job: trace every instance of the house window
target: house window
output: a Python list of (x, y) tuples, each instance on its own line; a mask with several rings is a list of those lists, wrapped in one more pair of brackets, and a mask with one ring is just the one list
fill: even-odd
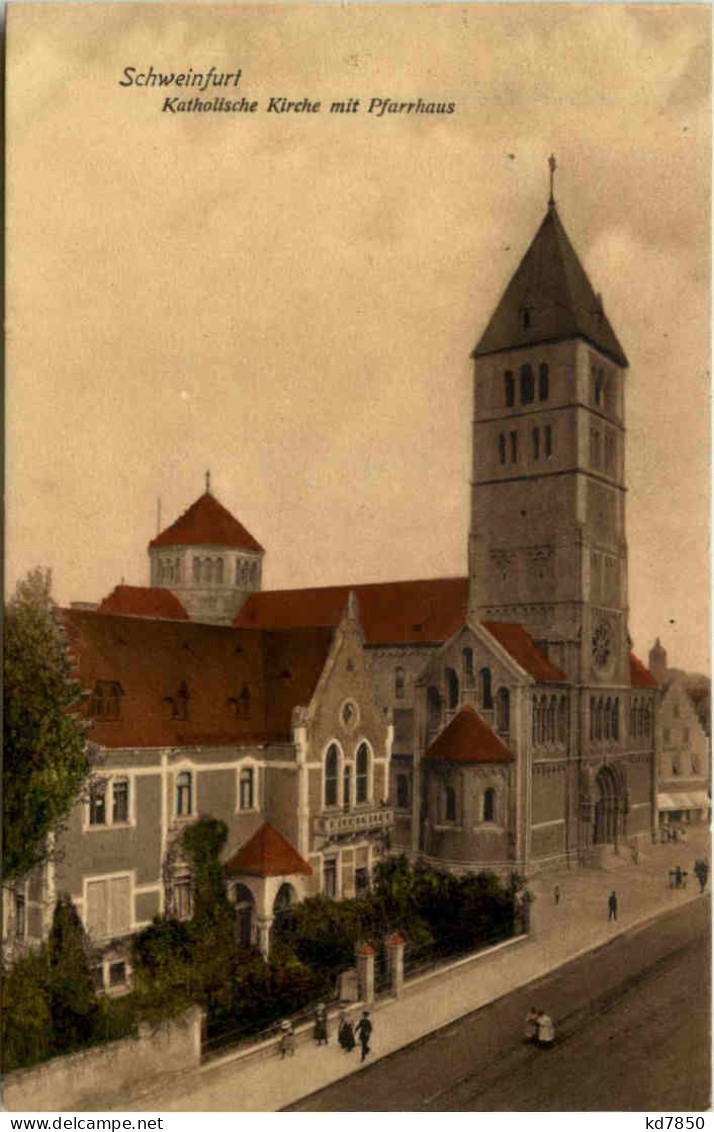
[(365, 867), (360, 867), (355, 870), (355, 892), (357, 896), (364, 894), (369, 890), (369, 870)]
[(548, 399), (549, 393), (549, 366), (545, 363), (541, 363), (539, 370), (539, 400), (544, 401)]
[(532, 433), (533, 445), (533, 459), (538, 461), (540, 452), (540, 431), (538, 427), (534, 428)]
[(506, 440), (505, 436), (502, 432), (499, 436), (499, 456), (501, 465), (505, 465), (506, 461)]
[(398, 774), (396, 780), (396, 804), (399, 809), (406, 809), (409, 807), (409, 782), (407, 774)]
[(510, 431), (511, 461), (516, 463), (518, 459), (518, 435), (517, 431)]
[(456, 793), (452, 785), (445, 785), (445, 821), (456, 823)]
[(239, 782), (239, 804), (240, 810), (252, 810), (254, 806), (254, 768), (249, 767), (241, 770)]
[(327, 752), (325, 762), (324, 795), (324, 803), (326, 807), (338, 805), (338, 764), (339, 760), (338, 749), (335, 744), (331, 744)]
[(97, 681), (93, 693), (89, 708), (89, 714), (101, 721), (116, 720), (120, 718), (120, 697), (124, 694), (121, 685), (118, 681)]
[(485, 667), (480, 670), (480, 677), (481, 707), (490, 711), (493, 707), (491, 673), (489, 668)]
[(395, 670), (395, 699), (403, 699), (405, 694), (405, 673), (403, 667), (397, 667)]
[(109, 964), (109, 986), (114, 987), (124, 985), (127, 980), (126, 962), (122, 961), (118, 961)]
[(489, 788), (484, 792), (483, 801), (483, 822), (491, 822), (495, 821), (495, 801), (496, 793), (494, 788)]
[(90, 826), (103, 826), (107, 824), (106, 790), (107, 786), (106, 781), (94, 781), (90, 788), (89, 819)]
[(332, 858), (323, 861), (323, 889), (324, 895), (331, 898), (335, 898), (337, 894), (337, 862), (336, 858)]
[(193, 915), (193, 881), (190, 871), (186, 869), (176, 873), (173, 882), (173, 908), (174, 916), (180, 920), (190, 920)]
[(26, 935), (26, 903), (24, 893), (16, 891), (14, 895), (15, 915), (15, 937), (18, 941), (24, 939)]
[(511, 371), (506, 371), (504, 375), (504, 381), (505, 401), (506, 407), (513, 407), (515, 402), (515, 385), (513, 375)]
[(114, 937), (128, 934), (132, 928), (131, 905), (131, 884), (130, 877), (123, 875), (86, 880), (85, 897), (85, 919), (88, 932), (96, 937)]
[(534, 398), (534, 377), (532, 368), (530, 364), (526, 364), (521, 367), (520, 376), (521, 400), (522, 404), (529, 404), (533, 402)]
[(113, 779), (112, 788), (112, 820), (113, 824), (124, 824), (129, 822), (129, 780), (126, 778)]
[(369, 749), (366, 743), (361, 743), (358, 749), (356, 759), (356, 802), (359, 804), (368, 801), (369, 776)]
[(176, 816), (190, 816), (193, 812), (193, 779), (191, 771), (182, 771), (177, 775), (176, 782)]
[(508, 734), (510, 726), (510, 697), (508, 689), (500, 688), (497, 697), (497, 730), (503, 734)]
[(459, 681), (456, 672), (451, 668), (446, 668), (447, 701), (449, 710), (454, 710), (458, 707), (459, 701)]

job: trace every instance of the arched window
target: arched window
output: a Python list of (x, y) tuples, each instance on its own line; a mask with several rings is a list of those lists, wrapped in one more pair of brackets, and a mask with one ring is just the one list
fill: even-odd
[(505, 371), (504, 376), (504, 383), (505, 401), (506, 407), (513, 407), (515, 402), (515, 385), (513, 375), (511, 371)]
[(343, 806), (344, 810), (349, 810), (352, 803), (352, 767), (350, 763), (345, 763), (343, 769)]
[(456, 793), (452, 785), (445, 785), (445, 820), (448, 822), (456, 822)]
[(534, 400), (534, 377), (532, 368), (530, 364), (526, 363), (521, 367), (520, 374), (521, 404), (531, 404)]
[(463, 670), (463, 679), (466, 687), (473, 687), (474, 683), (474, 658), (473, 649), (469, 647), (465, 647), (462, 652)]
[(549, 715), (548, 708), (548, 701), (547, 696), (543, 695), (540, 702), (540, 727), (539, 742), (544, 745), (548, 740), (548, 719)]
[(490, 710), (493, 708), (492, 687), (491, 672), (489, 668), (485, 667), (480, 670), (480, 693), (481, 707), (486, 710)]
[(532, 702), (532, 742), (535, 747), (540, 741), (540, 707), (538, 698), (534, 695)]
[(223, 559), (219, 557), (216, 559), (215, 566), (215, 579), (216, 583), (221, 584), (223, 581), (223, 572), (224, 566)]
[(403, 699), (405, 694), (405, 672), (403, 667), (397, 667), (394, 674), (395, 682), (395, 699)]
[(548, 399), (549, 393), (549, 366), (545, 363), (541, 363), (539, 369), (539, 382), (538, 393), (540, 402)]
[(331, 744), (327, 752), (325, 762), (324, 795), (324, 802), (325, 806), (336, 806), (338, 803), (338, 783), (339, 753), (336, 744)]
[(496, 725), (498, 731), (504, 734), (508, 734), (510, 727), (510, 696), (507, 688), (500, 688), (497, 695), (497, 708), (496, 712), (497, 718)]
[(499, 453), (500, 463), (505, 466), (506, 460), (506, 441), (505, 436), (502, 432), (499, 436)]
[(567, 700), (565, 696), (561, 696), (559, 703), (558, 714), (558, 743), (565, 743), (567, 739)]
[(430, 686), (427, 691), (427, 724), (430, 732), (437, 730), (440, 726), (441, 722), (441, 698), (438, 690), (435, 686)]
[(192, 575), (194, 583), (199, 583), (201, 580), (201, 562), (198, 557), (194, 557), (192, 565)]
[(491, 822), (495, 821), (495, 810), (496, 792), (494, 788), (487, 788), (484, 793), (483, 800), (483, 822)]
[(533, 459), (538, 461), (540, 453), (540, 429), (536, 427), (532, 430), (533, 450)]
[(361, 743), (357, 751), (356, 760), (356, 801), (358, 804), (367, 802), (369, 797), (369, 749), (366, 743)]
[(407, 774), (398, 774), (396, 778), (396, 804), (398, 808), (405, 809), (409, 807), (409, 782)]
[(208, 584), (213, 583), (213, 561), (210, 557), (203, 560), (203, 581)]
[(240, 771), (239, 790), (239, 806), (240, 810), (250, 810), (254, 808), (254, 768), (250, 767), (246, 767)]
[(455, 671), (451, 668), (446, 668), (447, 699), (449, 710), (454, 710), (458, 707), (459, 701), (459, 680)]
[(189, 771), (180, 771), (176, 778), (176, 816), (190, 816), (193, 812), (193, 788), (192, 773)]

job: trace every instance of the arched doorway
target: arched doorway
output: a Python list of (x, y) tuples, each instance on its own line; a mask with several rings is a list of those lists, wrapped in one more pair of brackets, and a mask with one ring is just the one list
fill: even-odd
[(280, 887), (276, 895), (273, 907), (273, 917), (272, 926), (273, 930), (279, 927), (281, 921), (290, 911), (290, 910), (297, 901), (297, 895), (295, 890), (290, 883), (285, 882)]
[(245, 885), (238, 883), (233, 890), (233, 896), (236, 912), (236, 930), (238, 945), (242, 947), (250, 947), (252, 943), (252, 931), (254, 900), (251, 892)]
[(619, 822), (622, 809), (620, 784), (613, 768), (608, 766), (602, 766), (598, 773), (595, 782), (597, 793), (594, 812), (593, 837), (593, 844), (600, 845), (613, 843), (617, 844), (620, 832)]

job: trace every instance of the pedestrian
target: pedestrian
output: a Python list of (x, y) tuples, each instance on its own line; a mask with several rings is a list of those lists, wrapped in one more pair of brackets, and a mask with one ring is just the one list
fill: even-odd
[(369, 1045), (373, 1027), (369, 1016), (369, 1012), (365, 1010), (356, 1028), (361, 1047), (361, 1060), (364, 1060), (371, 1050)]
[(524, 1035), (524, 1041), (530, 1044), (536, 1044), (538, 1035), (537, 1022), (539, 1015), (539, 1011), (535, 1007), (531, 1007), (525, 1019), (523, 1037)]
[(295, 1034), (292, 1025), (289, 1021), (285, 1020), (280, 1023), (281, 1035), (281, 1041), (280, 1045), (281, 1053), (281, 1059), (285, 1059), (286, 1055), (294, 1056), (295, 1048)]
[(617, 921), (618, 902), (616, 893), (613, 889), (608, 899), (608, 922), (612, 920)]
[(345, 1052), (350, 1053), (355, 1047), (356, 1043), (353, 1024), (348, 1018), (345, 1012), (341, 1010), (338, 1020), (338, 1042)]
[(327, 1015), (326, 1008), (324, 1003), (318, 1003), (316, 1010), (314, 1034), (314, 1038), (318, 1046), (323, 1045), (327, 1045), (328, 1041)]
[(553, 1022), (549, 1015), (542, 1010), (538, 1013), (536, 1022), (537, 1028), (537, 1045), (543, 1049), (549, 1049), (553, 1046), (555, 1034)]
[(703, 893), (707, 883), (709, 867), (708, 866), (708, 862), (704, 859), (695, 861), (693, 871), (699, 881), (700, 887), (700, 893)]
[(675, 887), (678, 889), (682, 887), (683, 876), (681, 867), (678, 865), (675, 869)]
[(553, 891), (554, 902), (556, 906), (560, 903), (560, 890), (559, 885), (555, 884)]

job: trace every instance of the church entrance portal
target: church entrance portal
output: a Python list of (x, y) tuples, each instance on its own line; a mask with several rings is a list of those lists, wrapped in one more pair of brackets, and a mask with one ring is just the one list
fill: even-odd
[(612, 767), (602, 766), (596, 778), (596, 785), (598, 792), (594, 814), (593, 837), (593, 844), (598, 845), (613, 844), (617, 847), (619, 837), (621, 833), (622, 793), (618, 778)]

